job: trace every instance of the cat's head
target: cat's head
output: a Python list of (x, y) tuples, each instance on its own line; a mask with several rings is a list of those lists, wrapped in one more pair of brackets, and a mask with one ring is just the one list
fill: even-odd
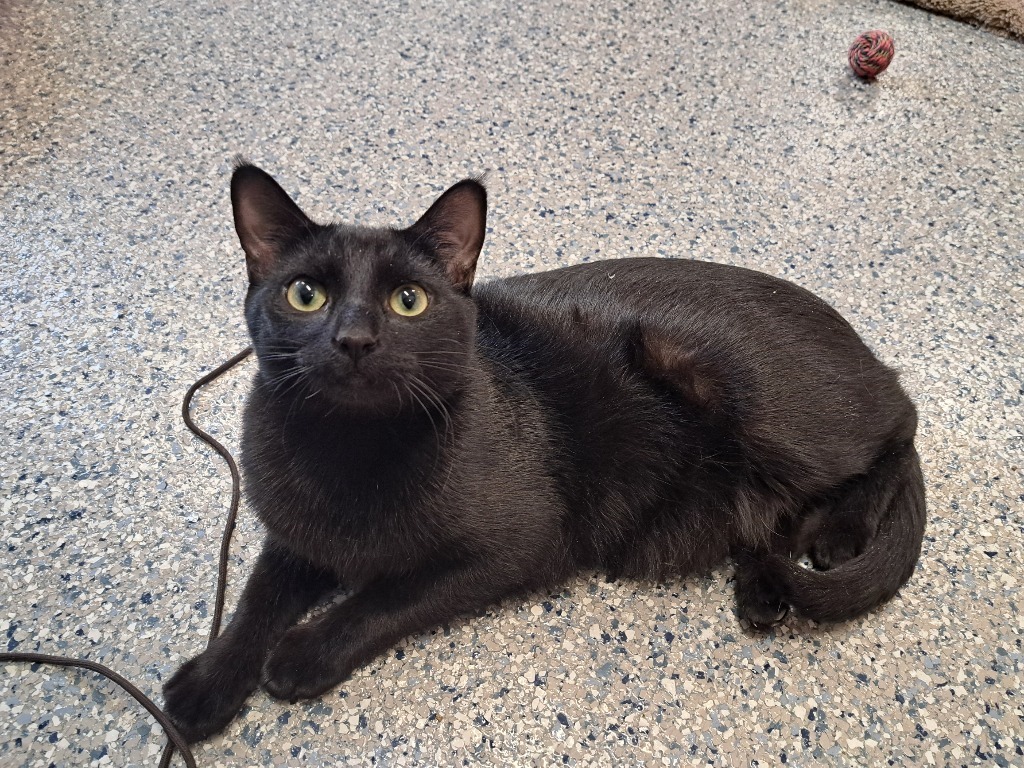
[(246, 300), (246, 320), (260, 364), (261, 384), (271, 399), (339, 413), (390, 416), (403, 411), (434, 410), (466, 386), (474, 349), (476, 308), (469, 294), (485, 233), (486, 193), (481, 183), (466, 179), (447, 190), (414, 225), (404, 229), (376, 228), (314, 224), (268, 173), (242, 162), (235, 170), (230, 187), (235, 226), (245, 254), (250, 285)]

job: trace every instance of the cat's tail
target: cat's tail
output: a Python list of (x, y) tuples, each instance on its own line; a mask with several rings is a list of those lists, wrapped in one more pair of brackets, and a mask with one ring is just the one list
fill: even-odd
[(835, 511), (841, 519), (823, 520), (821, 535), (827, 536), (831, 525), (843, 526), (842, 513), (848, 511), (864, 518), (878, 520), (876, 532), (861, 553), (826, 570), (812, 570), (785, 556), (768, 553), (752, 555), (757, 561), (755, 568), (763, 585), (779, 599), (803, 617), (823, 622), (849, 621), (893, 597), (912, 574), (919, 557), (924, 533), (926, 514), (924, 483), (918, 455), (912, 443), (906, 443), (884, 456), (840, 503)]

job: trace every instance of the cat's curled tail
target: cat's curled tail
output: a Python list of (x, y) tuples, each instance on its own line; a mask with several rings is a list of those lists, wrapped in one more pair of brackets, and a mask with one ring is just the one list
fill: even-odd
[[(847, 484), (826, 510), (820, 510), (819, 528), (810, 552), (817, 568), (808, 569), (786, 555), (768, 552), (746, 552), (737, 557), (737, 593), (740, 615), (757, 625), (773, 624), (785, 614), (785, 605), (804, 617), (825, 623), (854, 619), (893, 597), (912, 574), (920, 554), (926, 519), (925, 492), (919, 457), (912, 443), (908, 442), (882, 455), (867, 474)], [(777, 613), (766, 621), (766, 609)]]

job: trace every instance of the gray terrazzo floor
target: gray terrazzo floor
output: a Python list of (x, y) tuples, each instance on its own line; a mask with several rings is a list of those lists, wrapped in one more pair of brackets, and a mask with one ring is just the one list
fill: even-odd
[[(921, 408), (920, 438), (930, 500), (928, 535), (918, 572), (896, 600), (860, 621), (827, 628), (793, 620), (767, 636), (746, 635), (735, 617), (727, 567), (709, 577), (652, 586), (581, 576), (556, 594), (539, 594), (407, 641), (319, 701), (289, 705), (258, 694), (227, 732), (195, 748), (200, 766), (385, 765), (1024, 765), (1022, 395), (1024, 340), (1024, 45), (890, 1), (856, 0), (561, 2), (264, 3), (164, 0), (135, 3), (0, 2), (0, 527), (0, 648), (78, 655), (110, 665), (158, 699), (162, 680), (206, 642), (219, 534), (230, 490), (227, 470), (179, 423), (179, 399), (192, 380), (246, 345), (240, 310), (246, 278), (226, 195), (231, 158), (240, 151), (266, 167), (316, 216), (368, 223), (409, 223), (447, 184), (487, 170), (493, 205), (482, 277), (618, 256), (658, 254), (741, 264), (794, 280), (834, 303), (903, 379)], [(0, 766), (154, 765), (163, 742), (161, 729), (116, 686), (89, 673), (9, 664), (0, 675)], [(196, 419), (234, 446), (251, 362), (199, 397)], [(896, 36), (897, 59), (874, 85), (855, 81), (845, 67), (845, 50), (857, 33), (880, 26)], [(233, 551), (230, 606), (259, 546), (260, 531), (244, 508)]]

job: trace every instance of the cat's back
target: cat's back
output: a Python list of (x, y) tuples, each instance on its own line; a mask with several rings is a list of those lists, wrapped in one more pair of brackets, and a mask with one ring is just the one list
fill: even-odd
[(484, 283), (474, 290), (484, 331), (547, 339), (546, 344), (564, 343), (574, 347), (604, 346), (612, 339), (634, 341), (637, 334), (647, 330), (670, 335), (678, 343), (733, 363), (785, 369), (802, 359), (813, 358), (819, 367), (855, 358), (860, 365), (877, 362), (849, 324), (825, 301), (793, 283), (759, 272), (735, 266), (681, 259), (634, 258), (594, 262), (533, 274), (526, 274)]
[(792, 330), (805, 318), (813, 325), (827, 324), (835, 333), (857, 337), (845, 320), (822, 299), (790, 282), (746, 268), (715, 263), (681, 259), (631, 258), (589, 263), (491, 281), (478, 286), (473, 293), (485, 315), (520, 319), (524, 322), (581, 324), (585, 322), (601, 325), (643, 319), (676, 327), (684, 324), (692, 328), (708, 325), (720, 328), (734, 320), (739, 322), (756, 320), (773, 325), (777, 320)]
[[(900, 387), (896, 373), (878, 361), (846, 320), (823, 300), (793, 283), (745, 268), (690, 260), (639, 258), (597, 262), (483, 283), (474, 293), (478, 306), (481, 352), (532, 381), (540, 391), (554, 392), (559, 388), (593, 390), (597, 381), (622, 380), (622, 371), (634, 377), (672, 375), (657, 369), (661, 360), (682, 361), (722, 395), (718, 405), (728, 409), (744, 435), (807, 445), (809, 450), (841, 453), (843, 436), (857, 430), (865, 443), (876, 443), (902, 431), (912, 433), (917, 420), (914, 408)], [(614, 388), (602, 387), (608, 405), (614, 405)]]

